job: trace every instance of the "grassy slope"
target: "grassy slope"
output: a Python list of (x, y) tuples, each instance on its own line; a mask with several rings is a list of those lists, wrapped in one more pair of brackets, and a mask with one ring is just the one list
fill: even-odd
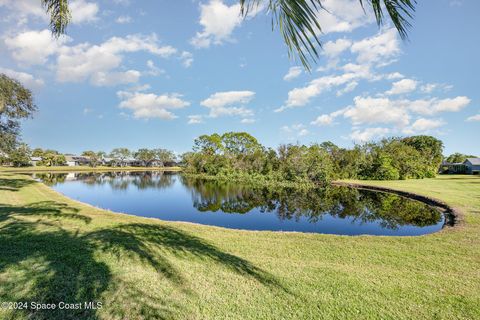
[(417, 237), (336, 236), (313, 234), (240, 231), (183, 223), (173, 223), (112, 213), (69, 200), (43, 185), (17, 174), (0, 173), (0, 301), (30, 301), (55, 302), (102, 301), (104, 306), (101, 310), (61, 311), (0, 311), (0, 318), (31, 318), (48, 319), (113, 319), (196, 318), (347, 319), (480, 319), (480, 178), (451, 176), (425, 180), (369, 183), (413, 191), (443, 199), (465, 211), (466, 223), (461, 227), (448, 229), (432, 235)]

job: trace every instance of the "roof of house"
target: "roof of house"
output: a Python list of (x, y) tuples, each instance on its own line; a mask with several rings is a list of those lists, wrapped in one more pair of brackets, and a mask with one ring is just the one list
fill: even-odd
[(40, 161), (43, 159), (40, 157), (31, 157), (31, 161)]
[(480, 158), (467, 158), (466, 161), (468, 161), (473, 165), (480, 165)]

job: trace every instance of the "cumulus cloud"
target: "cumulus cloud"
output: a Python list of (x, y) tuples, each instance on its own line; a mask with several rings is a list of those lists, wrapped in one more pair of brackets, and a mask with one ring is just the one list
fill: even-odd
[(248, 91), (229, 91), (225, 92), (218, 92), (213, 94), (208, 98), (200, 102), (202, 106), (206, 107), (210, 110), (209, 117), (215, 118), (221, 116), (240, 116), (245, 118), (253, 116), (253, 111), (249, 109), (245, 108), (245, 104), (249, 103), (253, 98), (256, 92)]
[(357, 0), (322, 0), (322, 6), (327, 10), (321, 10), (318, 14), (318, 21), (320, 21), (322, 29), (322, 34), (342, 32), (350, 32), (361, 26), (365, 25), (374, 21), (370, 14), (366, 14)]
[(361, 64), (367, 63), (368, 64), (374, 64), (385, 65), (391, 62), (400, 52), (400, 45), (397, 32), (394, 28), (384, 30), (374, 36), (363, 39), (352, 44), (351, 48), (351, 52), (357, 55), (357, 62)]
[(465, 107), (470, 104), (471, 100), (465, 96), (459, 96), (452, 98), (440, 99), (436, 98), (425, 100), (404, 101), (403, 103), (408, 104), (410, 109), (415, 112), (424, 115), (432, 115), (443, 112), (457, 112), (461, 110)]
[(206, 48), (212, 44), (220, 44), (231, 39), (231, 35), (236, 27), (240, 26), (242, 19), (240, 12), (240, 6), (238, 3), (230, 6), (226, 5), (220, 0), (212, 0), (206, 4), (200, 4), (200, 9), (201, 13), (199, 22), (203, 29), (201, 32), (197, 32), (195, 36), (191, 40), (191, 44), (197, 48)]
[(188, 124), (199, 124), (203, 123), (203, 116), (201, 115), (189, 115), (188, 118)]
[(323, 114), (318, 117), (313, 121), (311, 123), (312, 125), (321, 126), (325, 126), (333, 124), (334, 118), (333, 116), (327, 114)]
[(28, 88), (34, 90), (44, 86), (44, 83), (43, 79), (41, 79), (37, 78), (30, 74), (25, 72), (21, 72), (6, 68), (4, 68), (0, 67), (0, 73), (2, 73), (6, 75), (11, 78), (15, 79), (24, 85)]
[(123, 109), (128, 109), (132, 111), (135, 118), (145, 118), (143, 119), (158, 118), (168, 120), (173, 119), (178, 117), (170, 110), (180, 109), (190, 105), (190, 103), (182, 99), (182, 95), (176, 93), (157, 95), (153, 93), (132, 92), (126, 91), (120, 91), (116, 94), (121, 100), (119, 107)]
[(403, 132), (406, 134), (413, 134), (427, 132), (434, 129), (438, 128), (444, 125), (446, 123), (441, 119), (433, 119), (419, 118), (410, 126), (404, 129)]
[(288, 81), (292, 80), (296, 78), (301, 75), (303, 69), (301, 67), (295, 66), (294, 67), (290, 67), (287, 73), (283, 78), (283, 80)]
[(334, 58), (336, 57), (349, 48), (352, 44), (351, 40), (345, 39), (338, 39), (335, 41), (330, 41), (326, 42), (323, 46), (323, 54), (330, 58)]
[(386, 91), (386, 94), (391, 95), (395, 95), (409, 93), (415, 90), (417, 86), (417, 81), (416, 81), (412, 79), (402, 79), (402, 80), (395, 82), (392, 84), (392, 88), (390, 90)]
[(350, 87), (346, 90), (352, 89), (352, 86), (356, 86), (356, 84), (347, 85), (350, 83), (355, 82), (360, 79), (373, 79), (373, 76), (368, 68), (352, 64), (345, 66), (345, 73), (338, 75), (333, 75), (323, 76), (310, 81), (307, 86), (293, 89), (288, 93), (288, 98), (284, 106), (275, 110), (276, 112), (280, 112), (290, 108), (303, 106), (310, 102), (311, 99), (333, 88), (346, 85)]
[[(38, 18), (44, 21), (48, 21), (48, 16), (41, 4), (41, 2), (36, 0), (0, 0), (0, 7), (5, 7), (10, 11), (11, 15), (7, 16), (7, 20), (14, 20), (21, 24), (26, 24), (30, 17)], [(99, 7), (97, 3), (83, 0), (74, 0), (69, 3), (72, 16), (71, 24), (77, 24), (88, 23), (97, 20), (98, 18)]]
[(385, 98), (355, 97), (354, 100), (354, 106), (345, 109), (343, 114), (345, 118), (349, 118), (354, 125), (366, 124), (385, 123), (394, 124), (401, 127), (408, 125), (410, 117), (408, 112), (409, 111), (402, 107), (398, 107), (390, 100)]
[(58, 52), (63, 45), (72, 39), (62, 35), (58, 40), (53, 37), (50, 30), (45, 29), (41, 31), (26, 31), (12, 37), (5, 37), (4, 41), (8, 49), (12, 51), (12, 57), (17, 61), (25, 65), (46, 64), (48, 57)]
[[(303, 87), (291, 89), (288, 93), (288, 97), (283, 106), (275, 110), (275, 112), (280, 112), (290, 108), (303, 106), (309, 103), (311, 99), (325, 92), (337, 87), (343, 86), (343, 89), (337, 90), (337, 96), (354, 90), (358, 84), (358, 80), (378, 81), (390, 75), (377, 75), (371, 70), (385, 65), (400, 53), (399, 41), (396, 29), (386, 29), (373, 36), (352, 43), (348, 40), (340, 39), (335, 42), (331, 42), (327, 49), (329, 54), (334, 55), (339, 53), (349, 48), (351, 52), (356, 55), (356, 63), (350, 62), (338, 68), (341, 73), (328, 75), (316, 78)], [(400, 76), (400, 74), (394, 74), (391, 76)]]
[(90, 22), (94, 21), (98, 19), (97, 14), (99, 10), (98, 4), (94, 2), (88, 2), (84, 0), (74, 0), (69, 3), (72, 17), (72, 23), (77, 23), (78, 24), (86, 22)]
[(377, 127), (373, 127), (371, 128), (367, 128), (363, 130), (355, 130), (350, 134), (350, 138), (355, 142), (359, 142), (360, 143), (370, 141), (384, 137), (391, 132), (389, 128)]
[[(56, 72), (56, 79), (60, 82), (76, 82), (89, 81), (94, 85), (100, 86), (113, 85), (138, 82), (141, 73), (136, 70), (128, 70), (123, 66), (124, 54), (143, 51), (161, 58), (167, 58), (175, 56), (187, 67), (191, 65), (193, 58), (192, 54), (186, 51), (179, 53), (177, 49), (168, 45), (161, 45), (156, 34), (147, 35), (137, 34), (120, 37), (113, 37), (100, 44), (83, 43), (71, 46), (67, 44), (72, 41), (69, 37), (62, 36), (58, 40), (53, 38), (50, 31), (46, 29), (41, 31), (25, 31), (11, 37), (5, 37), (4, 40), (7, 47), (11, 52), (13, 58), (23, 65), (33, 65), (46, 64), (56, 59), (53, 65)], [(149, 74), (159, 74), (163, 71), (151, 64)]]
[[(145, 51), (163, 58), (169, 57), (176, 53), (176, 49), (170, 46), (159, 46), (158, 41), (156, 36), (129, 35), (124, 38), (114, 37), (99, 45), (91, 45), (87, 43), (81, 44), (71, 47), (64, 46), (59, 51), (57, 59), (57, 80), (61, 82), (80, 82), (90, 79), (91, 83), (95, 85), (112, 85), (118, 83), (138, 82), (139, 72), (134, 70), (119, 73), (112, 71), (121, 66), (123, 59), (122, 53)], [(120, 76), (122, 81), (97, 81), (98, 78), (111, 78), (115, 76)]]

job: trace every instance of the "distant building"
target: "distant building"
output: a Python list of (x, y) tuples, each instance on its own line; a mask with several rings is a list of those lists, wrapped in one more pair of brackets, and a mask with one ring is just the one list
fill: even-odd
[(67, 166), (86, 166), (90, 164), (90, 159), (89, 157), (81, 156), (70, 155), (66, 155), (65, 157)]
[(444, 162), (442, 163), (440, 172), (442, 173), (453, 174), (471, 174), (476, 175), (480, 174), (480, 158), (467, 158), (464, 162), (458, 163), (454, 163)]
[(37, 166), (38, 162), (42, 161), (42, 158), (40, 157), (31, 157), (30, 160), (30, 164), (33, 166)]
[(479, 175), (480, 173), (480, 158), (467, 158), (463, 163), (466, 167), (466, 173), (468, 174)]

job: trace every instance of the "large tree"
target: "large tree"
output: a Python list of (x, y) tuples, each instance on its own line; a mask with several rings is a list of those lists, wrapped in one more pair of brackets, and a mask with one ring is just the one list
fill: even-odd
[(114, 160), (117, 165), (124, 166), (125, 164), (125, 160), (129, 158), (132, 154), (132, 152), (127, 148), (116, 148), (111, 151), (110, 156)]
[[(272, 18), (272, 29), (278, 28), (289, 51), (289, 55), (297, 56), (306, 68), (310, 69), (311, 62), (315, 62), (319, 58), (321, 45), (320, 36), (322, 32), (322, 22), (317, 18), (320, 11), (326, 10), (321, 0), (239, 0), (241, 8), (240, 14), (245, 17), (260, 7), (266, 6)], [(367, 10), (372, 9), (379, 27), (386, 21), (385, 16), (389, 17), (402, 38), (406, 38), (408, 28), (415, 9), (416, 0), (360, 0), (358, 5)], [(40, 0), (50, 17), (50, 29), (54, 35), (59, 36), (65, 32), (67, 26), (71, 19), (68, 0)]]
[(8, 153), (15, 149), (18, 142), (18, 139), (20, 127), (20, 120), (31, 117), (36, 109), (36, 105), (34, 104), (31, 91), (22, 86), (22, 84), (15, 80), (10, 78), (3, 74), (0, 74), (0, 153)]

